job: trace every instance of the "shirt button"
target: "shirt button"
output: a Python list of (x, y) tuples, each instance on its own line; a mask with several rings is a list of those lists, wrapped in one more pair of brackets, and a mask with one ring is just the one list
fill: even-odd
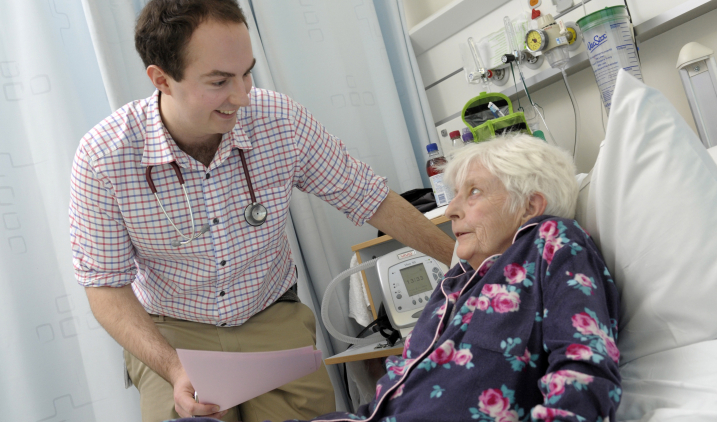
[(220, 265), (223, 266), (227, 263), (225, 262), (227, 261), (223, 260), (221, 262), (220, 260)]
[(224, 290), (223, 292), (222, 290), (219, 295), (221, 296), (219, 297), (223, 297), (225, 294)]
[(218, 218), (214, 218), (213, 221), (214, 224), (218, 224), (219, 223), (219, 219)]
[(210, 177), (210, 173), (206, 173), (206, 176), (205, 174), (206, 179), (209, 179)]

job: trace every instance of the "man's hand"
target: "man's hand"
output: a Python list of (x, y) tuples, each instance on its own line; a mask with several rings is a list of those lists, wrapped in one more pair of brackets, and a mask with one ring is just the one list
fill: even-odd
[(219, 406), (212, 404), (206, 404), (196, 403), (194, 399), (194, 389), (188, 377), (182, 368), (181, 371), (177, 376), (173, 383), (174, 393), (175, 409), (179, 416), (185, 418), (195, 416), (205, 416), (218, 419), (224, 416), (229, 409), (219, 412)]

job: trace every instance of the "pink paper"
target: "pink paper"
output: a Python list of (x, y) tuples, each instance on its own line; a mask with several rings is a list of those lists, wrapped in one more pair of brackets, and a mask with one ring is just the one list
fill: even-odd
[(314, 350), (312, 346), (281, 351), (246, 353), (208, 351), (177, 349), (180, 360), (196, 392), (200, 403), (220, 405), (221, 411), (230, 408), (318, 370), (322, 360), (321, 350)]

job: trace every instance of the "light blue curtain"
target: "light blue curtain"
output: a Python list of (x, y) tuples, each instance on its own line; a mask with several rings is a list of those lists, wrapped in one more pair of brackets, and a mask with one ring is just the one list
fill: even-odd
[(2, 421), (140, 421), (137, 390), (124, 390), (121, 349), (98, 324), (92, 315), (83, 289), (75, 281), (70, 252), (68, 227), (69, 177), (72, 160), (80, 138), (93, 126), (111, 112), (82, 5), (78, 0), (0, 0), (0, 291), (0, 321), (3, 327), (0, 351), (0, 366)]

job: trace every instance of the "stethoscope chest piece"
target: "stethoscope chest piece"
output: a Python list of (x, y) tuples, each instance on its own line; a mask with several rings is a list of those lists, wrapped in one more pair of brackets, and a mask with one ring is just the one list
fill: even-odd
[(267, 216), (267, 209), (261, 204), (255, 202), (246, 207), (244, 211), (244, 215), (246, 222), (252, 226), (259, 226), (263, 224), (266, 220)]

